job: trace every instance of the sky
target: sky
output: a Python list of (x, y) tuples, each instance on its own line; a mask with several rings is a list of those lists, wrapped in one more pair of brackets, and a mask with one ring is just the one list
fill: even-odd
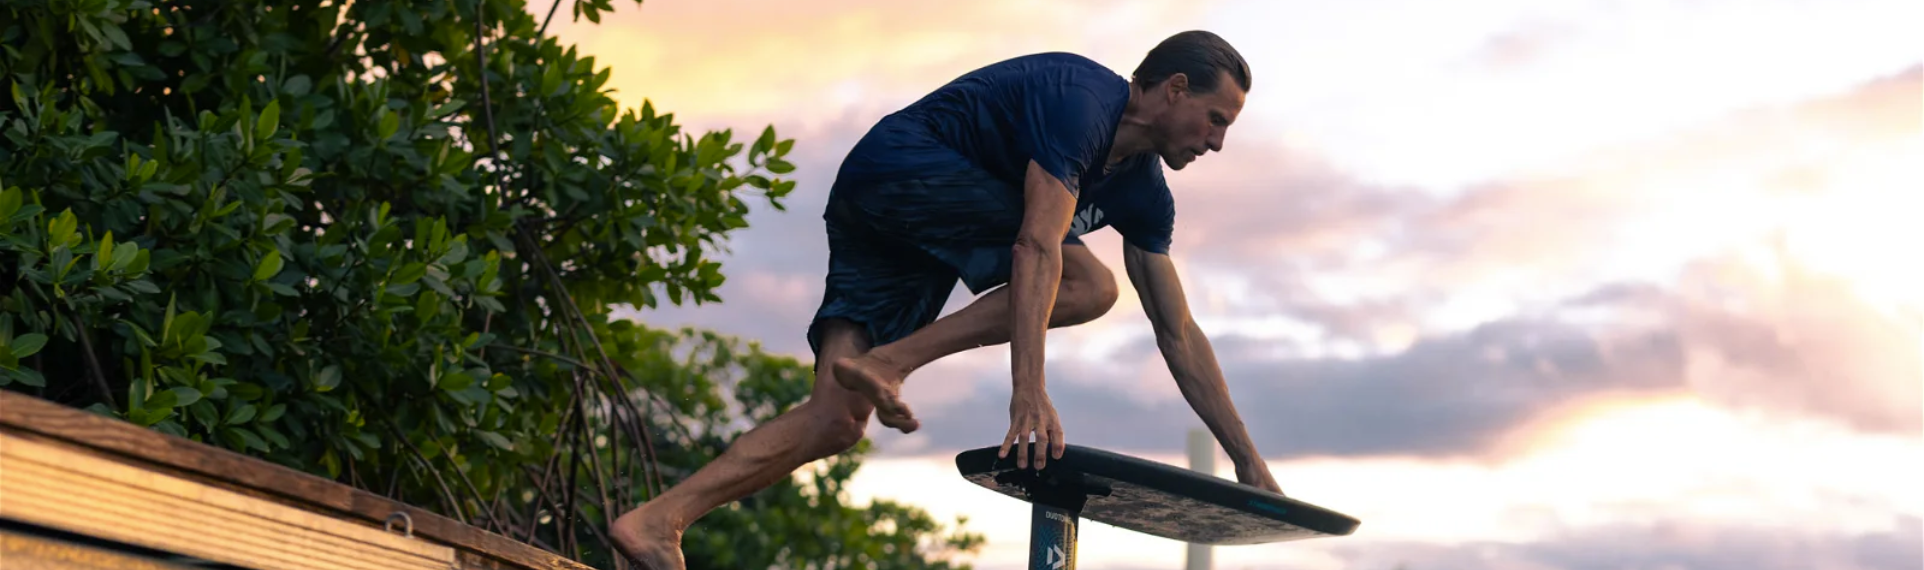
[[(1196, 319), (1212, 342), (1239, 412), (1285, 493), (1362, 519), (1354, 536), (1214, 549), (1215, 568), (1579, 570), (1680, 569), (1920, 569), (1924, 558), (1924, 262), (1924, 46), (1915, 37), (1924, 2), (1763, 0), (1191, 1), (653, 0), (622, 4), (598, 25), (558, 15), (550, 31), (613, 70), (608, 85), (625, 108), (649, 101), (695, 131), (728, 128), (749, 137), (768, 124), (795, 142), (796, 188), (783, 213), (759, 203), (748, 228), (732, 234), (721, 304), (618, 312), (657, 326), (703, 326), (807, 359), (803, 332), (820, 296), (827, 249), (819, 214), (840, 159), (873, 122), (957, 75), (1001, 59), (1045, 50), (1081, 53), (1124, 75), (1162, 38), (1187, 29), (1213, 30), (1236, 46), (1253, 67), (1253, 88), (1223, 150), (1169, 176), (1178, 208), (1173, 254)], [(908, 437), (871, 423), (877, 453), (856, 476), (850, 498), (910, 502), (989, 538), (972, 563), (982, 570), (1020, 569), (1027, 551), (1027, 506), (965, 483), (952, 470), (956, 451), (997, 444), (1007, 427), (1008, 353), (1006, 345), (962, 352), (911, 375), (903, 393), (924, 427)], [(1185, 433), (1202, 425), (1173, 384), (1132, 288), (1097, 322), (1049, 332), (1048, 386), (1070, 441), (1184, 466)], [(1185, 545), (1089, 522), (1082, 529), (1079, 569), (1180, 569)], [(1106, 230), (1084, 239), (1124, 284), (1119, 236)], [(1220, 450), (1216, 475), (1235, 477)], [(959, 287), (948, 310), (971, 300)]]

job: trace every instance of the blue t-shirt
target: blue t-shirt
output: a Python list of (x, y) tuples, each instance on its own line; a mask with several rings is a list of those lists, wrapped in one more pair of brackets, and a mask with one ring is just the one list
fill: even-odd
[(1077, 212), (1068, 239), (1112, 225), (1137, 248), (1167, 254), (1173, 228), (1173, 199), (1163, 177), (1161, 161), (1153, 152), (1129, 157), (1105, 173), (1103, 169), (1129, 96), (1129, 81), (1086, 57), (1057, 52), (1022, 56), (998, 62), (964, 74), (903, 109), (884, 117), (857, 143), (843, 163), (835, 183), (837, 190), (909, 177), (978, 169), (1005, 183), (1019, 194), (1031, 159), (1060, 181), (1077, 199)]

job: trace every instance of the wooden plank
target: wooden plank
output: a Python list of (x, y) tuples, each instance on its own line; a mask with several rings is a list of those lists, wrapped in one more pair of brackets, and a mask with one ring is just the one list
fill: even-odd
[(536, 547), (410, 505), (280, 465), (15, 392), (0, 390), (0, 433), (37, 436), (175, 470), (205, 481), (216, 481), (228, 490), (272, 498), (327, 516), (342, 516), (377, 526), (394, 512), (406, 513), (413, 522), (415, 536), (502, 561), (506, 567), (533, 570), (592, 570), (590, 567)]
[(88, 536), (247, 567), (301, 570), (441, 570), (454, 569), (455, 555), (452, 549), (198, 483), (0, 434), (0, 489), (6, 489), (0, 504), (0, 517)]
[(195, 567), (95, 546), (76, 543), (43, 536), (0, 528), (0, 558), (7, 570), (194, 570)]

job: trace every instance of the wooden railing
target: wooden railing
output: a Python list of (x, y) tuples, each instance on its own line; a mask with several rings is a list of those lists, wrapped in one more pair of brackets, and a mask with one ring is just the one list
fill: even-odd
[(8, 568), (176, 568), (179, 560), (265, 570), (328, 569), (590, 569), (551, 552), (356, 488), (265, 461), (14, 392), (0, 391), (0, 557)]

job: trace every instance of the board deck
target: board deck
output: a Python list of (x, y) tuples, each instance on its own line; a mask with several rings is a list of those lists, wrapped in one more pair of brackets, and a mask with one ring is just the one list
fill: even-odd
[(1023, 480), (1038, 477), (1071, 478), (1106, 490), (1106, 494), (1089, 497), (1080, 514), (1081, 518), (1155, 536), (1199, 544), (1222, 545), (1244, 545), (1349, 535), (1361, 524), (1357, 519), (1326, 508), (1203, 473), (1107, 451), (1070, 444), (1059, 459), (1050, 459), (1043, 471), (1016, 468), (1013, 451), (1008, 458), (997, 458), (999, 447), (978, 448), (958, 454), (955, 461), (961, 476), (979, 486), (1025, 501), (1031, 500)]

